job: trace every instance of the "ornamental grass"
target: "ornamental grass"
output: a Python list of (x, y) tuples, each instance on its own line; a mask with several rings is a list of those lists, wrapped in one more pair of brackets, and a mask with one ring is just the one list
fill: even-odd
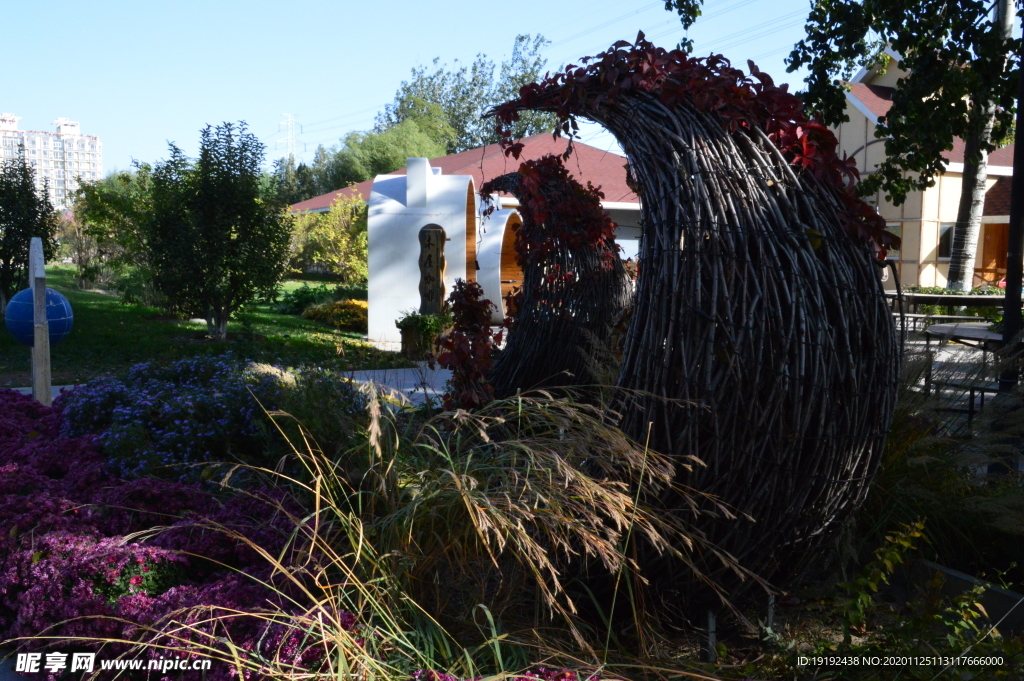
[[(626, 641), (623, 653), (642, 638), (612, 628), (639, 629), (657, 618), (631, 594), (645, 583), (637, 545), (696, 567), (695, 554), (716, 555), (695, 528), (696, 512), (664, 515), (648, 502), (675, 477), (673, 463), (624, 437), (594, 408), (542, 393), (495, 402), (476, 413), (453, 411), (432, 416), (396, 406), (399, 398), (373, 390), (365, 397), (366, 415), (355, 446), (325, 455), (308, 429), (280, 410), (269, 414), (291, 446), (290, 462), (269, 467), (228, 462), (200, 480), (124, 479), (106, 465), (97, 435), (62, 435), (62, 413), (4, 392), (15, 440), (5, 443), (3, 525), (18, 528), (4, 537), (0, 638), (25, 650), (96, 650), (100, 657), (145, 661), (173, 657), (213, 660), (207, 679), (307, 679), (315, 676), (399, 679), (442, 679), (517, 672), (539, 662), (546, 665), (523, 678), (617, 677), (605, 663), (608, 645)], [(616, 596), (610, 608), (595, 618), (583, 584), (602, 574)], [(183, 671), (180, 679), (200, 678), (201, 672)], [(725, 554), (713, 558), (739, 570)]]

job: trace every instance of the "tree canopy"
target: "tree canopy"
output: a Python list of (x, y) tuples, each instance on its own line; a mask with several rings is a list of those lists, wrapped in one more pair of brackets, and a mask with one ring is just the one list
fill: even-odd
[(886, 138), (886, 160), (862, 184), (862, 194), (883, 190), (887, 199), (898, 205), (909, 192), (930, 187), (946, 167), (942, 153), (952, 149), (956, 136), (965, 139), (980, 134), (985, 125), (985, 104), (995, 103), (994, 124), (987, 138), (980, 141), (980, 149), (991, 152), (1007, 135), (1012, 125), (1016, 87), (1016, 55), (1020, 40), (1003, 38), (991, 2), (972, 0), (824, 0), (813, 5), (807, 21), (807, 37), (796, 45), (788, 60), (790, 72), (806, 65), (809, 69), (805, 102), (825, 122), (834, 126), (846, 121), (844, 87), (858, 67), (890, 64), (887, 46), (899, 53), (899, 66), (909, 74), (901, 79), (888, 114), (880, 118), (876, 135)]
[(295, 164), (294, 158), (283, 159), (277, 163), (275, 170), (283, 200), (290, 204), (333, 191), (384, 174), (392, 172), (404, 166), (408, 157), (438, 157), (447, 154), (446, 141), (455, 135), (435, 105), (420, 102), (416, 109), (399, 123), (379, 131), (350, 132), (333, 149), (317, 148), (312, 164)]
[[(806, 26), (807, 37), (796, 44), (787, 61), (791, 72), (805, 66), (809, 69), (803, 100), (809, 109), (829, 126), (847, 121), (845, 86), (859, 67), (887, 68), (897, 53), (900, 68), (908, 73), (898, 81), (889, 111), (877, 121), (876, 136), (885, 139), (886, 159), (858, 185), (862, 196), (882, 191), (887, 201), (899, 206), (910, 192), (931, 187), (948, 164), (944, 154), (952, 149), (957, 137), (965, 142), (963, 182), (949, 275), (950, 288), (970, 289), (987, 179), (987, 154), (1007, 138), (1013, 120), (1019, 40), (1012, 38), (1012, 3), (1008, 0), (820, 0), (812, 3)], [(665, 8), (677, 10), (686, 28), (699, 16), (702, 0), (668, 0)]]
[[(424, 103), (437, 104), (455, 134), (448, 142), (447, 154), (500, 142), (492, 120), (483, 118), (486, 111), (494, 104), (517, 97), (521, 87), (542, 79), (547, 61), (540, 52), (550, 42), (540, 35), (534, 36), (521, 34), (516, 37), (510, 59), (496, 67), (484, 54), (479, 54), (471, 64), (463, 65), (456, 61), (452, 67), (435, 58), (430, 67), (420, 65), (413, 69), (411, 79), (402, 82), (392, 103), (377, 118), (377, 130), (384, 130), (404, 120)], [(553, 131), (555, 116), (546, 112), (525, 112), (511, 133), (518, 137)]]
[[(519, 35), (515, 40), (510, 58), (497, 65), (481, 53), (472, 63), (448, 65), (435, 58), (431, 65), (414, 67), (410, 79), (401, 83), (392, 102), (377, 117), (374, 130), (350, 132), (333, 147), (318, 146), (312, 163), (295, 163), (294, 158), (277, 161), (275, 172), (284, 202), (294, 203), (348, 186), (403, 167), (408, 157), (437, 157), (498, 142), (493, 122), (483, 116), (492, 105), (518, 96), (519, 88), (542, 78), (546, 61), (540, 52), (548, 42), (543, 36)], [(546, 112), (525, 112), (512, 131), (518, 137), (553, 131), (555, 116)]]
[(368, 274), (368, 258), (367, 205), (356, 197), (342, 197), (336, 198), (328, 212), (299, 214), (294, 217), (290, 248), (290, 268), (301, 272), (316, 269), (336, 275), (345, 283), (366, 282)]
[(7, 302), (13, 294), (27, 285), (27, 269), (29, 246), (32, 237), (41, 237), (45, 256), (48, 260), (53, 254), (54, 238), (58, 224), (58, 216), (50, 201), (48, 189), (44, 186), (42, 192), (36, 191), (34, 170), (21, 152), (18, 157), (0, 162), (0, 314), (6, 309)]
[(199, 157), (193, 161), (172, 143), (170, 159), (155, 166), (152, 176), (152, 212), (144, 227), (146, 246), (156, 286), (167, 298), (171, 306), (184, 313), (205, 318), (212, 337), (224, 340), (229, 316), (248, 303), (273, 295), (286, 270), (291, 225), (276, 194), (268, 191), (261, 172), (265, 146), (241, 124), (224, 124), (202, 130)]
[(74, 196), (73, 207), (73, 220), (66, 224), (61, 246), (70, 251), (81, 284), (114, 282), (124, 302), (154, 303), (151, 273), (148, 266), (143, 229), (151, 210), (151, 167), (144, 163), (136, 163), (134, 170), (111, 174), (96, 181), (82, 181)]

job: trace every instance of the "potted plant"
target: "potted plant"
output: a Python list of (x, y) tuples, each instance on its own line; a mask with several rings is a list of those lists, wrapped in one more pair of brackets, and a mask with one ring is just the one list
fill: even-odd
[(434, 356), (435, 339), (449, 331), (452, 325), (451, 315), (446, 311), (436, 314), (423, 314), (413, 311), (404, 312), (396, 322), (396, 327), (400, 330), (401, 342), (401, 352), (406, 358), (419, 361)]

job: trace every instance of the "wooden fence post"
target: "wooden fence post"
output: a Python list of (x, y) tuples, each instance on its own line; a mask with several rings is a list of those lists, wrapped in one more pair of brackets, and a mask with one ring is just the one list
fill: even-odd
[(34, 333), (32, 350), (32, 380), (33, 398), (45, 406), (51, 406), (52, 400), (49, 333), (46, 303), (46, 281), (45, 262), (41, 238), (35, 237), (31, 239), (29, 253), (29, 285), (32, 290), (33, 304), (33, 325)]

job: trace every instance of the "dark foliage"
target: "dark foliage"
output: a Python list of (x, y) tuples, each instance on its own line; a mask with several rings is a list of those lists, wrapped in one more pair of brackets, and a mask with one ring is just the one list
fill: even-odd
[(49, 192), (45, 186), (41, 193), (36, 191), (34, 170), (22, 153), (17, 158), (0, 161), (0, 313), (4, 312), (8, 300), (18, 291), (27, 287), (27, 269), (29, 246), (32, 237), (40, 237), (43, 242), (44, 255), (48, 259), (52, 256), (59, 217), (50, 202)]
[(523, 223), (516, 233), (515, 248), (518, 264), (524, 273), (524, 282), (507, 303), (510, 311), (508, 340), (488, 377), (498, 397), (506, 397), (520, 390), (561, 385), (593, 385), (594, 356), (606, 347), (614, 322), (629, 302), (631, 288), (614, 240), (615, 225), (600, 204), (603, 194), (589, 183), (582, 185), (571, 176), (559, 158), (551, 155), (522, 163), (518, 171), (481, 185), (480, 194), (485, 197), (496, 191), (510, 191), (519, 201)]
[(247, 133), (244, 123), (237, 126), (227, 123), (202, 130), (199, 159), (191, 161), (172, 143), (170, 159), (157, 165), (152, 174), (152, 215), (145, 227), (145, 240), (156, 287), (166, 296), (171, 307), (185, 314), (206, 319), (211, 336), (224, 341), (228, 317), (250, 302), (273, 297), (286, 269), (290, 231), (277, 197), (260, 185), (264, 147), (253, 134)]
[(445, 409), (477, 409), (493, 400), (494, 390), (486, 377), (493, 363), (496, 343), (500, 342), (500, 331), (496, 339), (490, 328), (492, 303), (483, 297), (483, 291), (479, 284), (458, 279), (447, 301), (453, 327), (450, 333), (438, 339), (437, 344), (439, 351), (437, 362), (444, 368), (452, 370), (451, 387), (443, 396)]

